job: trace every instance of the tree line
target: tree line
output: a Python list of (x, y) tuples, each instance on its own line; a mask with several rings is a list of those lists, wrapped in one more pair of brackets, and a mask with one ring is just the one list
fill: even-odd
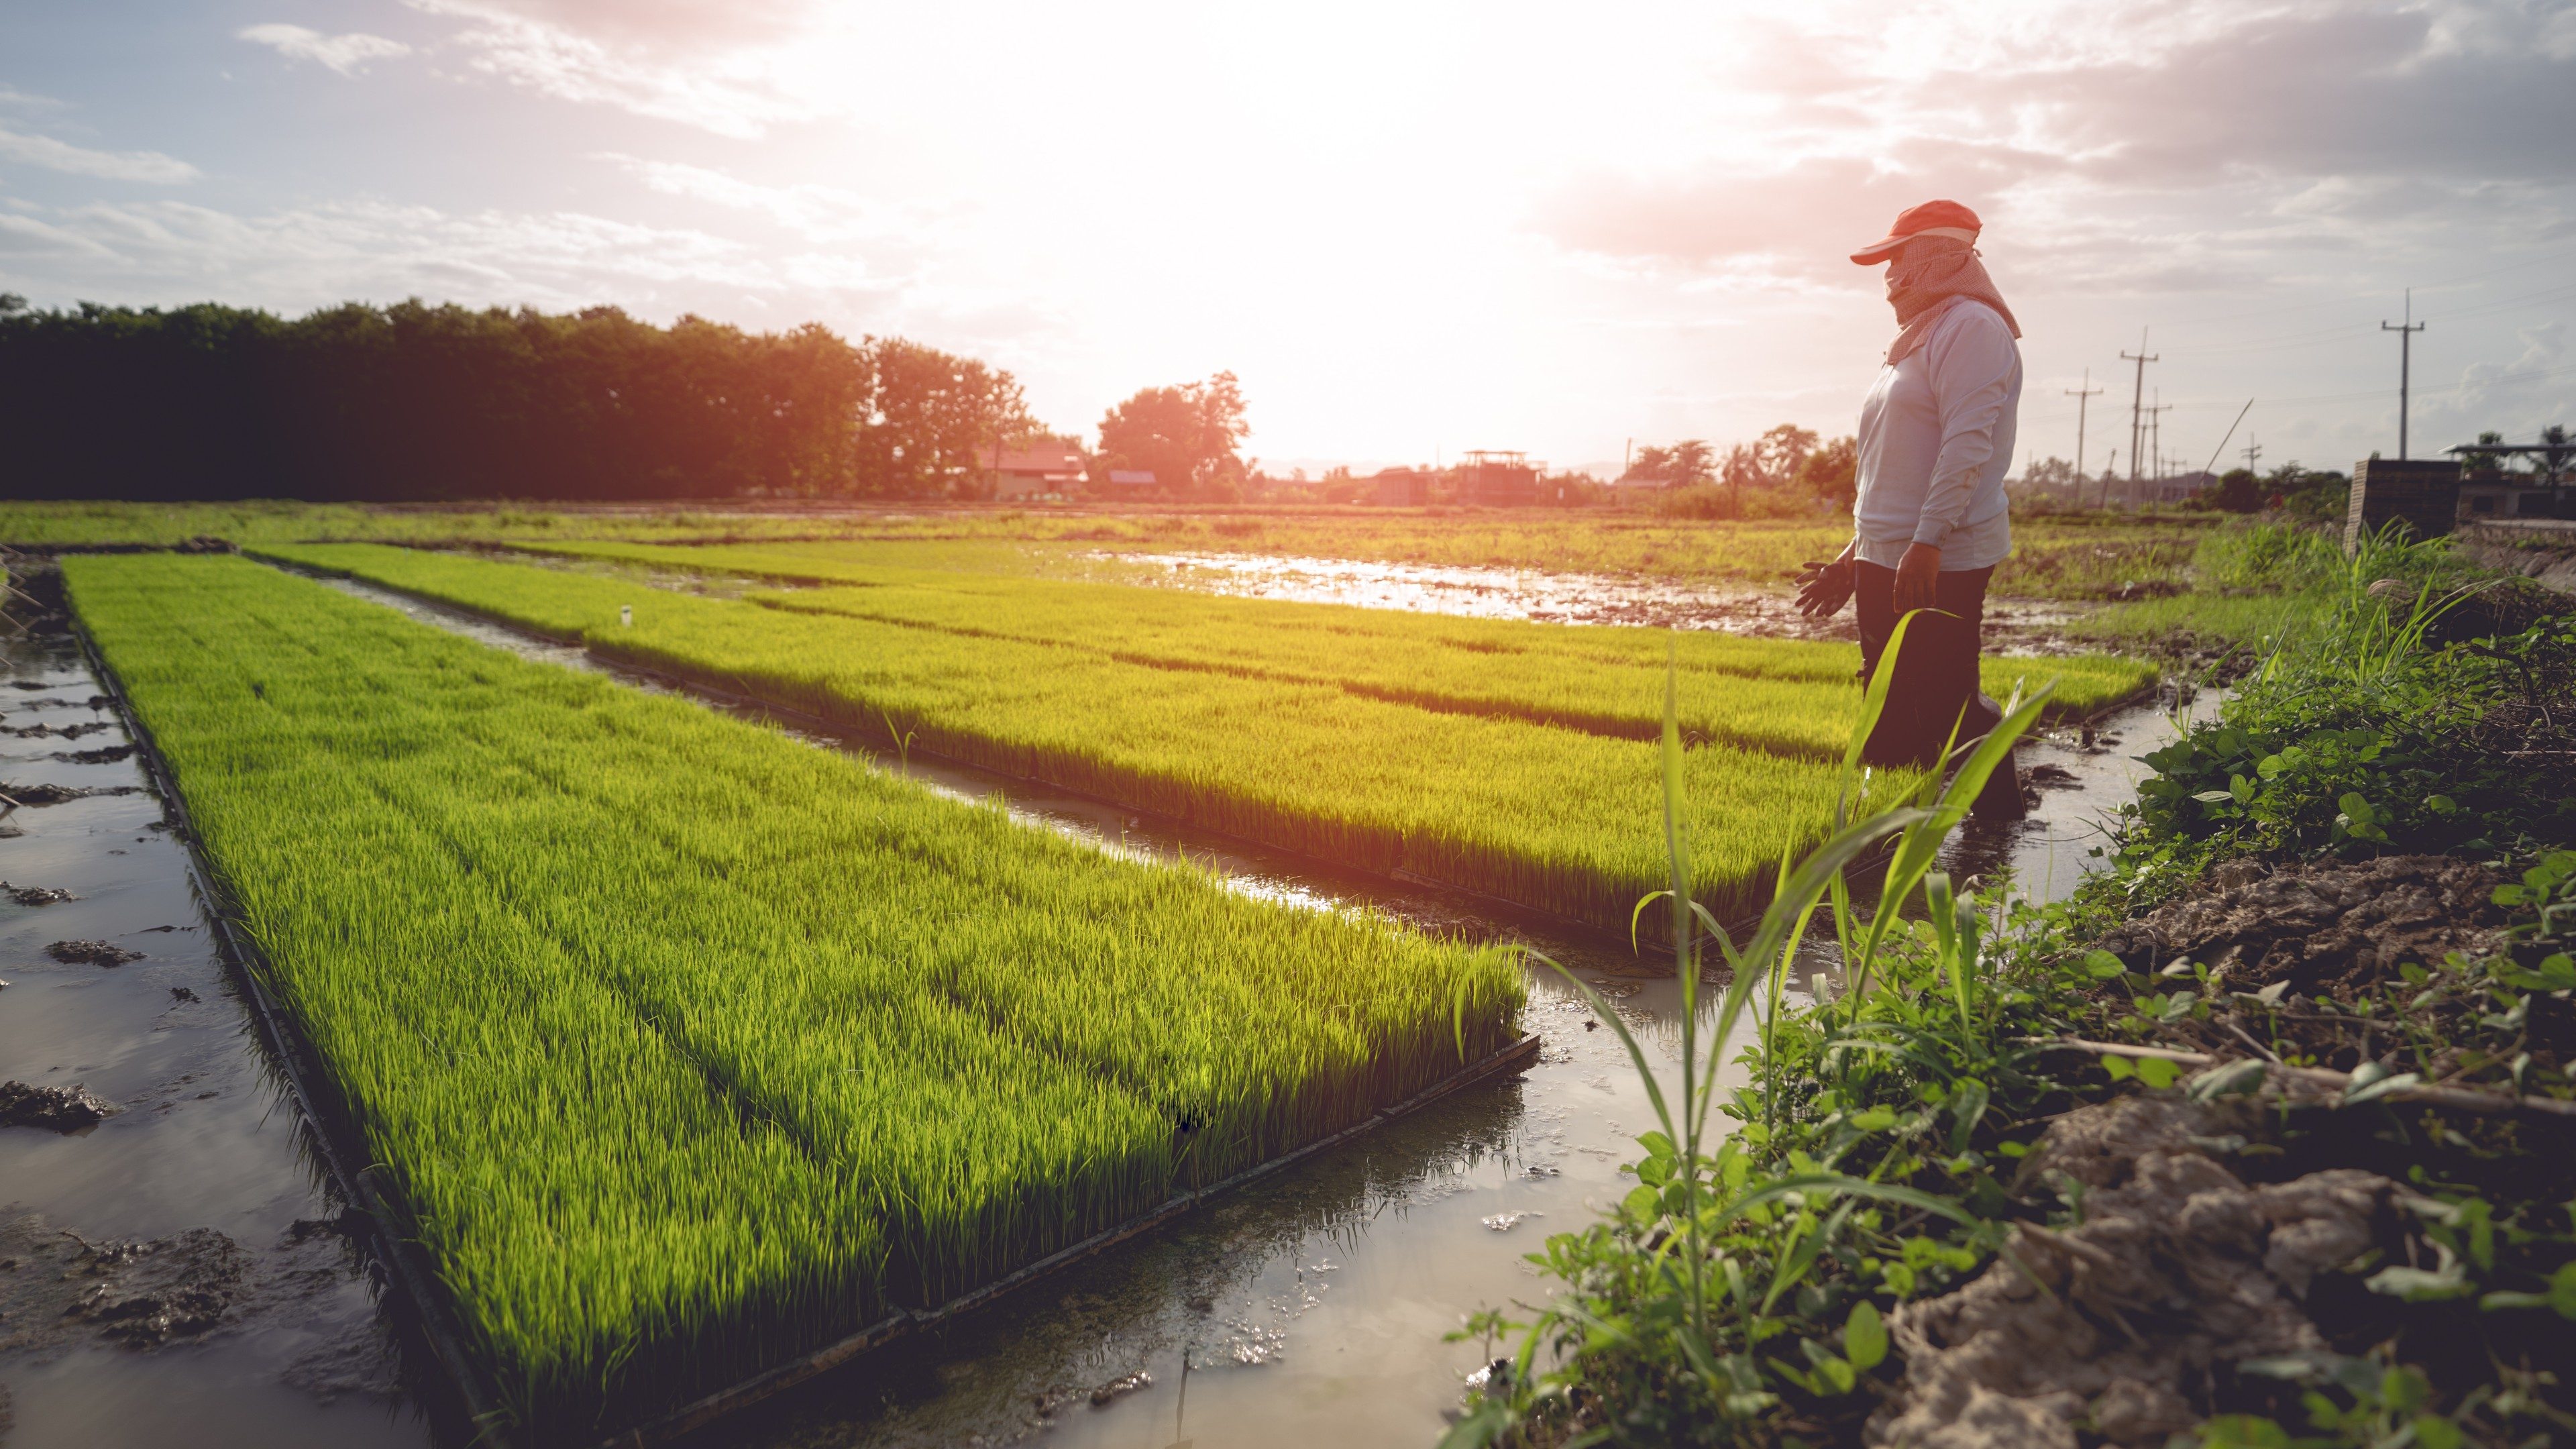
[(566, 314), (408, 302), (388, 307), (351, 303), (296, 318), (211, 303), (166, 310), (88, 304), (47, 312), (0, 293), (0, 491), (12, 496), (160, 500), (272, 497), (351, 501), (517, 498), (920, 497), (967, 491), (996, 448), (1018, 446), (1041, 433), (1010, 373), (901, 338), (844, 339), (818, 323), (766, 334), (688, 316), (662, 328), (607, 306)]
[(1669, 491), (1657, 502), (1661, 511), (1677, 516), (1718, 519), (1800, 515), (1808, 512), (1849, 509), (1856, 490), (1857, 439), (1853, 435), (1824, 440), (1813, 430), (1782, 423), (1748, 443), (1736, 443), (1721, 454), (1706, 441), (1697, 439), (1636, 449), (1624, 477), (1661, 484)]

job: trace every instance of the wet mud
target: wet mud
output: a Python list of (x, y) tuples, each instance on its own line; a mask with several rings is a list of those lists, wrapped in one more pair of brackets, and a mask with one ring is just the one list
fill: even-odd
[[(308, 1162), (298, 1117), (261, 1052), (191, 890), (187, 861), (57, 607), (24, 611), (0, 632), (0, 716), (22, 731), (21, 711), (45, 710), (44, 733), (0, 734), (0, 877), (0, 1102), (0, 1219), (0, 1447), (131, 1445), (425, 1446), (432, 1436), (405, 1393), (402, 1361), (363, 1259), (340, 1233), (310, 1227), (336, 1221), (341, 1207)], [(109, 749), (63, 751), (62, 740), (95, 738)]]

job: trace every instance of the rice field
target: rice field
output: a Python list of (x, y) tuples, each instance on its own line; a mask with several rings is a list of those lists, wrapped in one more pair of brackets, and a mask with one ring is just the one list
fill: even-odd
[[(1424, 709), (1314, 682), (1131, 663), (1092, 651), (661, 591), (594, 575), (369, 545), (326, 545), (265, 551), (308, 567), (332, 569), (587, 644), (596, 652), (821, 716), (844, 728), (1360, 870), (1429, 879), (1624, 934), (1635, 903), (1664, 877), (1660, 764), (1652, 744), (1513, 719)], [(1689, 750), (1687, 784), (1705, 834), (1694, 856), (1701, 898), (1717, 910), (1756, 907), (1783, 852), (1821, 840), (1843, 781), (1838, 765), (1736, 749)], [(1685, 709), (1734, 676), (1684, 678)]]
[[(66, 559), (72, 602), (172, 771), (280, 998), (327, 1071), (508, 1416), (539, 1436), (589, 1432), (741, 1376), (905, 1307), (936, 1303), (1163, 1201), (1341, 1129), (1506, 1044), (1525, 988), (1509, 958), (1423, 939), (1367, 917), (1267, 905), (1188, 868), (1122, 861), (694, 704), (527, 662), (240, 558), (144, 555)], [(860, 624), (656, 595), (634, 631), (675, 660), (734, 647), (785, 620), (811, 631), (748, 663), (769, 668)], [(590, 627), (595, 580), (429, 558), (490, 607), (527, 583), (521, 612), (557, 632)]]
[[(1851, 645), (1685, 631), (1671, 641), (1660, 631), (1474, 619), (1335, 605), (1230, 598), (1164, 588), (1051, 580), (918, 567), (901, 551), (863, 544), (680, 545), (584, 541), (514, 545), (524, 552), (648, 568), (837, 587), (751, 595), (756, 602), (976, 634), (1096, 649), (1139, 662), (1333, 682), (1428, 706), (1501, 713), (1644, 739), (1657, 734), (1668, 647), (1687, 676), (1706, 676), (1685, 698), (1684, 731), (1699, 740), (1838, 760), (1857, 704), (1858, 650)], [(2092, 654), (2043, 658), (1988, 657), (1983, 664), (1985, 689), (1999, 699), (2053, 681), (2052, 710), (2083, 716), (2130, 698), (2153, 682), (2155, 667), (2137, 658)]]

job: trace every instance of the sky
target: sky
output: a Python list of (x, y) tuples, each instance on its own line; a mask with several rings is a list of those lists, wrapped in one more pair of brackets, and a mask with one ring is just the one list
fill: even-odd
[(1779, 422), (1847, 433), (1894, 329), (1879, 273), (1846, 260), (1914, 202), (1946, 196), (1979, 212), (1984, 259), (2025, 330), (2021, 455), (2074, 457), (2085, 384), (2084, 466), (2129, 472), (2132, 394), (2158, 403), (2166, 457), (2336, 467), (2397, 448), (2400, 323), (2412, 308), (2412, 453), (2576, 418), (2576, 0), (2407, 0), (2403, 3), (2010, 0), (1894, 6), (1838, 0), (1703, 0), (1690, 4), (826, 3), (821, 0), (0, 0), (0, 286), (43, 306), (220, 301), (296, 313), (346, 300), (623, 308), (657, 322), (692, 313), (766, 331), (818, 320), (847, 335), (903, 335), (1010, 368), (1047, 424), (1082, 434), (1135, 389), (1234, 371), (1249, 402), (1250, 452), (1275, 469), (1426, 461), (1488, 447), (1614, 472), (1631, 444), (1744, 440)]

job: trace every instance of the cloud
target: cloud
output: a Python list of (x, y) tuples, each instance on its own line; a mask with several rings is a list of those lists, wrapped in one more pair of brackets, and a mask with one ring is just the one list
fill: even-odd
[(875, 202), (845, 189), (813, 183), (772, 186), (745, 180), (726, 172), (688, 164), (607, 153), (597, 158), (615, 163), (652, 190), (764, 216), (808, 241), (820, 243), (874, 239), (925, 245), (947, 222), (940, 208)]
[(345, 76), (362, 72), (369, 61), (410, 54), (411, 46), (398, 41), (366, 33), (353, 33), (331, 36), (297, 25), (277, 23), (248, 26), (237, 33), (235, 38), (271, 47), (289, 59), (315, 62)]
[[(1748, 174), (1646, 177), (1595, 175), (1570, 184), (1541, 203), (1544, 231), (1571, 248), (1607, 256), (1689, 264), (1759, 261), (1802, 274), (1859, 275), (1847, 254), (1882, 235), (1897, 211), (1923, 198), (1928, 179), (1857, 157), (1820, 157), (1771, 171)], [(1987, 203), (1983, 196), (1954, 195), (1983, 211)]]
[(198, 179), (200, 172), (189, 164), (158, 152), (109, 152), (80, 147), (53, 138), (0, 128), (0, 163), (19, 163), (71, 174), (111, 180), (165, 184), (176, 184)]
[(0, 108), (26, 112), (59, 110), (64, 103), (54, 98), (20, 90), (0, 82)]
[(2576, 26), (2563, 8), (2492, 0), (2433, 0), (2399, 9), (2305, 2), (2264, 10), (2177, 6), (2170, 28), (2141, 14), (2065, 15), (2070, 24), (2109, 24), (2127, 43), (2096, 46), (2046, 18), (1951, 38), (1928, 50), (1907, 33), (1819, 29), (1763, 47), (1765, 66), (1736, 78), (1743, 95), (1771, 108), (1768, 157), (1719, 156), (1645, 175), (1597, 167), (1571, 175), (1534, 208), (1532, 226), (1567, 249), (1644, 266), (1753, 276), (1771, 269), (1830, 278), (1833, 242), (1870, 235), (1900, 206), (1939, 194), (1967, 201), (1987, 217), (1996, 247), (2056, 281), (2170, 291), (2250, 281), (2296, 248), (2411, 245), (2444, 228), (2483, 223), (2527, 234), (2552, 228), (2576, 196)]
[(452, 39), (472, 56), (468, 64), (476, 72), (562, 100), (585, 104), (603, 104), (741, 139), (756, 139), (775, 123), (812, 118), (819, 110), (778, 86), (757, 46), (784, 38), (803, 7), (753, 4), (737, 8), (656, 0), (633, 8), (605, 3), (508, 4), (503, 0), (406, 0), (414, 9), (467, 23)]
[(483, 13), (502, 13), (563, 30), (656, 50), (701, 50), (714, 45), (742, 45), (775, 41), (795, 34), (817, 7), (809, 0), (477, 0), (470, 8)]
[(778, 255), (692, 228), (651, 227), (577, 212), (444, 211), (425, 206), (349, 200), (250, 216), (174, 201), (0, 211), (0, 258), (40, 272), (65, 294), (137, 300), (248, 299), (293, 312), (355, 298), (383, 301), (415, 295), (474, 304), (575, 308), (607, 302), (667, 313), (695, 309), (739, 311), (745, 302), (782, 301), (800, 322), (819, 304), (880, 309), (904, 289), (903, 278), (876, 275), (864, 260), (841, 251)]

